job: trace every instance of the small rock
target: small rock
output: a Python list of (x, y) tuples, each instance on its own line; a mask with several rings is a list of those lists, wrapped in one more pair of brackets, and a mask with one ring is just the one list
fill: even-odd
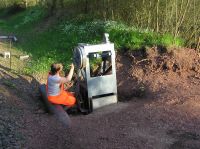
[(23, 55), (25, 56), (20, 56), (20, 60), (27, 60), (29, 57), (29, 55)]
[(0, 125), (0, 132), (2, 132), (3, 131), (5, 127), (2, 125)]
[(14, 136), (11, 134), (7, 136), (10, 138), (12, 138)]

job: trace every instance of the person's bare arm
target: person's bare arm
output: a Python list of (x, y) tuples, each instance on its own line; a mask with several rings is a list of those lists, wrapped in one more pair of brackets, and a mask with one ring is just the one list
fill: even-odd
[(61, 83), (66, 83), (71, 81), (74, 71), (74, 66), (75, 65), (71, 64), (71, 68), (68, 75), (65, 77), (61, 77)]

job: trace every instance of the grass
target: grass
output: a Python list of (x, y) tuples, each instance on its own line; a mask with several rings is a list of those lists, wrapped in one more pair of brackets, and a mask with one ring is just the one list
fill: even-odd
[(157, 34), (151, 31), (145, 30), (140, 30), (136, 28), (128, 26), (123, 23), (112, 21), (105, 21), (90, 19), (82, 16), (74, 19), (62, 21), (63, 22), (57, 21), (53, 26), (51, 25), (41, 30), (41, 26), (45, 25), (45, 11), (39, 7), (33, 7), (27, 10), (8, 17), (6, 20), (7, 21), (0, 19), (0, 29), (5, 33), (13, 33), (19, 38), (19, 42), (14, 45), (16, 49), (25, 52), (31, 56), (32, 60), (28, 62), (24, 70), (25, 73), (34, 73), (38, 72), (47, 71), (51, 63), (56, 62), (60, 62), (64, 64), (64, 68), (67, 69), (69, 64), (71, 63), (72, 51), (75, 46), (79, 43), (88, 43), (92, 44), (99, 43), (102, 41), (103, 34), (106, 32), (110, 34), (110, 41), (115, 43), (116, 50), (119, 50), (125, 48), (131, 50), (136, 50), (143, 46), (147, 46), (160, 45), (169, 46), (173, 45), (180, 46), (184, 43), (180, 38), (174, 39), (170, 34), (162, 35)]

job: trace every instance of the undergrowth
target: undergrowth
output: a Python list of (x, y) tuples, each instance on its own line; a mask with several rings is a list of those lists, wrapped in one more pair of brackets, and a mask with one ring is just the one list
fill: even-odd
[(116, 50), (119, 50), (125, 48), (129, 50), (137, 50), (145, 46), (163, 45), (164, 46), (183, 46), (183, 41), (179, 38), (174, 39), (170, 34), (161, 35), (149, 30), (143, 30), (131, 27), (121, 22), (96, 20), (92, 19), (87, 19), (81, 16), (74, 19), (63, 21), (58, 22), (52, 26), (51, 25), (44, 29), (41, 29), (43, 25), (46, 25), (44, 20), (53, 19), (58, 19), (56, 18), (45, 18), (45, 11), (38, 7), (34, 7), (10, 17), (6, 21), (0, 18), (0, 31), (3, 31), (5, 33), (13, 33), (19, 38), (19, 42), (14, 45), (17, 49), (25, 52), (32, 56), (32, 60), (28, 62), (26, 67), (24, 69), (24, 73), (32, 73), (46, 71), (48, 70), (51, 63), (56, 62), (60, 62), (64, 64), (64, 68), (67, 69), (69, 64), (72, 62), (72, 51), (75, 46), (79, 43), (88, 43), (92, 44), (101, 43), (103, 35), (106, 31), (110, 36), (110, 41), (114, 43)]

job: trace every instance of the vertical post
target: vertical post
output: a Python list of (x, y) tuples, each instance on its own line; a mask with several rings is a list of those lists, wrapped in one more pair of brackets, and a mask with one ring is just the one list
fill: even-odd
[(10, 51), (10, 71), (11, 69), (11, 64), (12, 60), (11, 59), (12, 59), (11, 48), (11, 39), (9, 40), (10, 42), (9, 46), (10, 44), (9, 48), (10, 48), (9, 52)]
[(27, 0), (25, 0), (25, 6), (27, 10), (28, 4)]
[(88, 0), (85, 0), (85, 11), (84, 9), (86, 15), (88, 12)]
[(156, 24), (156, 30), (158, 34), (159, 30), (159, 6), (160, 0), (157, 0), (157, 11), (156, 9), (157, 16), (156, 21), (157, 19)]
[(194, 41), (197, 41), (198, 40), (197, 35), (197, 21), (195, 20), (198, 20), (196, 16), (196, 0), (194, 0), (193, 11), (194, 9), (193, 19), (194, 33)]

